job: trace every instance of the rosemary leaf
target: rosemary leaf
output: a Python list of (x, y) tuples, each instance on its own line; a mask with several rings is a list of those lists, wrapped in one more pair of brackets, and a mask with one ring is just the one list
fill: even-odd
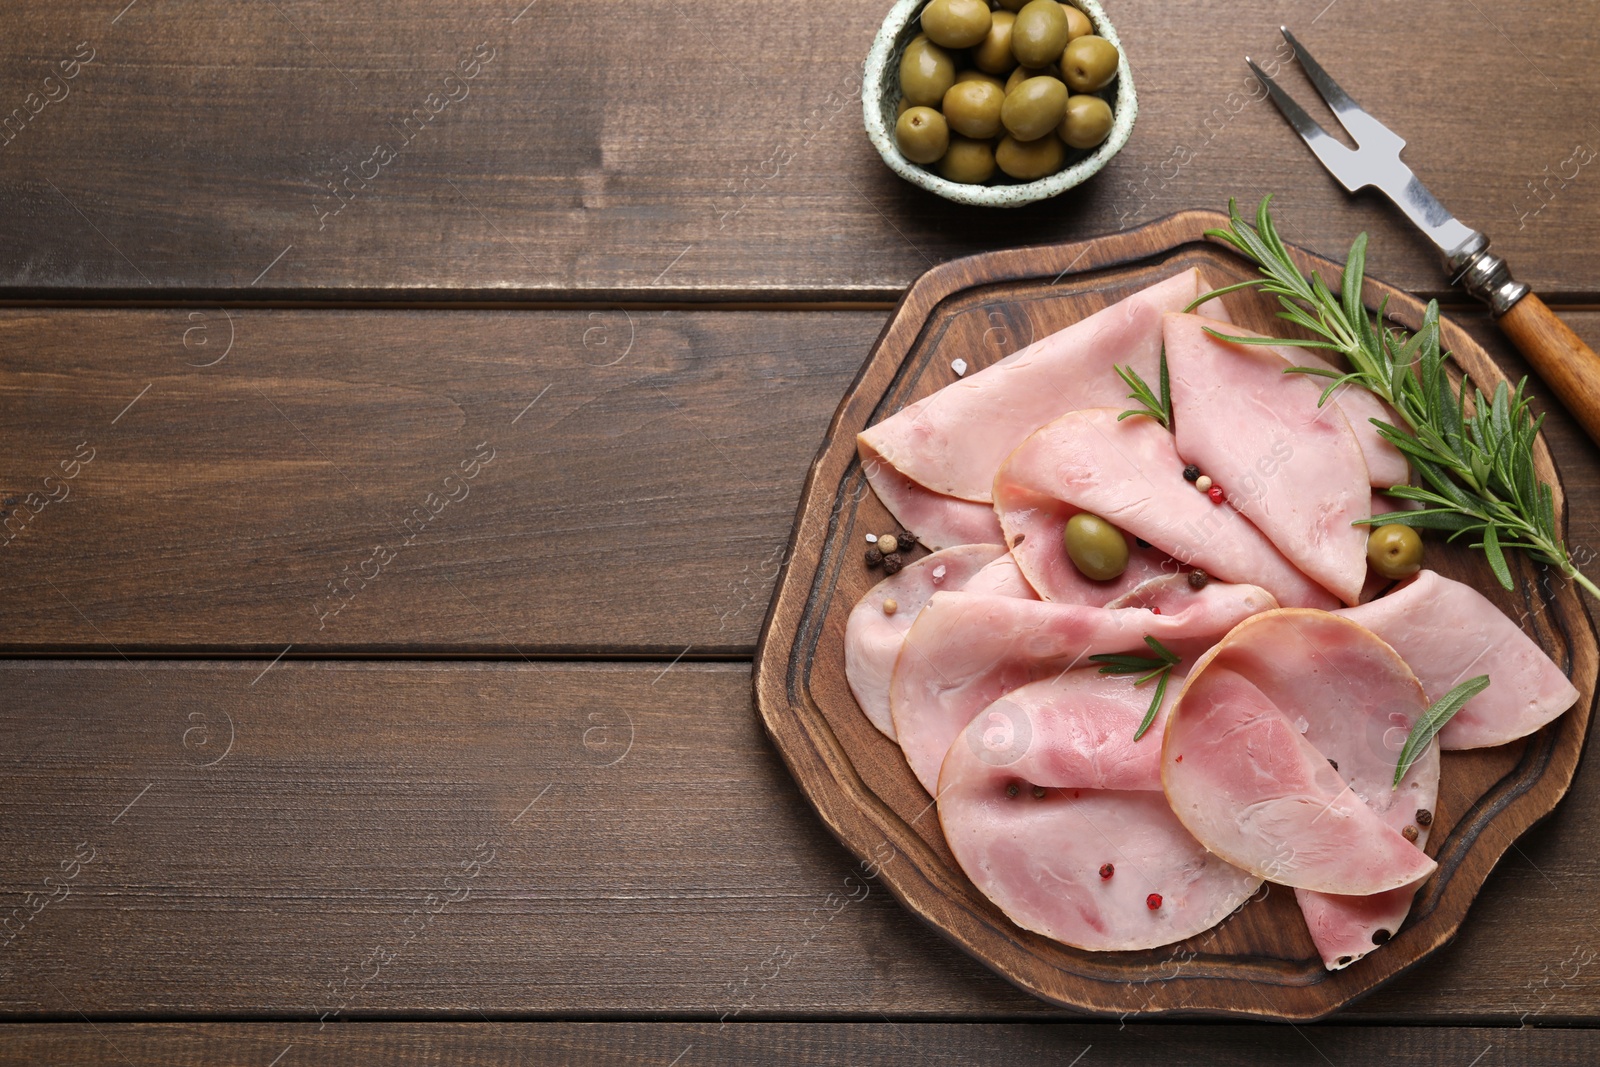
[(1391, 788), (1397, 789), (1405, 774), (1427, 748), (1437, 734), (1468, 701), (1490, 685), (1489, 675), (1480, 675), (1458, 685), (1430, 706), (1418, 720), (1401, 750)]

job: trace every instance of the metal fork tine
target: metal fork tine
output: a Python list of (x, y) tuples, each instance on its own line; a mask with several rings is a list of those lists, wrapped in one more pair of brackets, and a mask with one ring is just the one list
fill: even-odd
[(1350, 191), (1354, 192), (1363, 182), (1352, 182), (1349, 167), (1355, 154), (1331, 136), (1314, 120), (1247, 55), (1246, 61), (1279, 110), (1327, 169)]
[(1286, 26), (1280, 26), (1280, 32), (1291, 47), (1297, 60), (1325, 101), (1345, 128), (1360, 146), (1398, 150), (1405, 145), (1405, 141), (1358, 105), (1309, 53)]

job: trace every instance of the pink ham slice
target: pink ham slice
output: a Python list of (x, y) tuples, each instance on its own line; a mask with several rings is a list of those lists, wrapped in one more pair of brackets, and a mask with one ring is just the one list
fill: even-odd
[[(947, 842), (973, 883), (1018, 926), (1089, 951), (1143, 949), (1182, 940), (1215, 925), (1249, 899), (1261, 881), (1207, 853), (1176, 819), (1159, 789), (1159, 734), (1131, 739), (1150, 702), (1147, 687), (1134, 688), (1131, 678), (1103, 676), (1083, 668), (1019, 688), (980, 713), (950, 748), (939, 779), (939, 814)], [(1113, 864), (1110, 877), (1100, 876), (1105, 863)], [(1150, 894), (1159, 894), (1159, 907), (1150, 907)]]
[[(845, 669), (847, 681), (861, 708), (873, 725), (890, 738), (895, 737), (889, 706), (889, 682), (905, 636), (918, 613), (934, 593), (942, 589), (959, 590), (991, 563), (1006, 553), (1002, 545), (978, 544), (962, 546), (930, 554), (877, 583), (854, 607), (847, 621), (845, 639)], [(882, 607), (888, 599), (896, 600), (896, 613), (886, 615)]]
[(1108, 609), (966, 593), (935, 593), (907, 633), (890, 685), (890, 707), (896, 735), (917, 778), (931, 794), (936, 788), (940, 765), (953, 740), (977, 712), (1007, 692), (1035, 680), (1087, 662), (1088, 655), (1145, 649), (1146, 634), (1166, 643), (1187, 638), (1220, 636), (1242, 619), (1276, 605), (1269, 594), (1260, 588), (1216, 582), (1199, 591), (1174, 586), (1159, 605), (1160, 613), (1143, 608)]
[(1517, 625), (1475, 589), (1424, 569), (1412, 581), (1379, 599), (1338, 613), (1364, 626), (1389, 643), (1416, 672), (1429, 699), (1436, 700), (1462, 681), (1485, 673), (1492, 679), (1488, 688), (1467, 703), (1443, 728), (1438, 741), (1444, 750), (1470, 749), (1499, 745), (1532, 733), (1575, 704), (1580, 694), (1560, 668)]
[[(1214, 503), (1182, 477), (1183, 466), (1172, 435), (1151, 418), (1135, 417), (1118, 421), (1118, 407), (1072, 411), (1039, 430), (1010, 455), (995, 479), (996, 506), (1007, 542), (1025, 575), (1043, 597), (1071, 602), (1086, 600), (1085, 588), (1099, 585), (1084, 579), (1066, 557), (1061, 535), (1068, 518), (1079, 511), (1089, 511), (1187, 565), (1196, 566), (1227, 582), (1254, 583), (1267, 589), (1283, 605), (1334, 608), (1340, 601), (1294, 567), (1250, 522), (1228, 506)], [(1110, 583), (1115, 597), (1133, 586)], [(1151, 577), (1142, 561), (1135, 580)]]
[(1229, 501), (1299, 569), (1348, 604), (1358, 604), (1366, 575), (1366, 528), (1351, 523), (1370, 517), (1371, 485), (1361, 447), (1343, 412), (1336, 405), (1318, 406), (1321, 389), (1316, 378), (1282, 373), (1291, 363), (1272, 349), (1222, 342), (1204, 332), (1206, 328), (1234, 329), (1196, 315), (1170, 314), (1164, 318), (1177, 452), (1221, 486)]
[[(1229, 862), (1275, 882), (1328, 894), (1367, 896), (1416, 884), (1437, 867), (1376, 809), (1400, 805), (1431, 806), (1437, 786), (1437, 761), (1412, 769), (1396, 795), (1386, 795), (1387, 779), (1365, 789), (1365, 798), (1341, 776), (1348, 772), (1365, 786), (1388, 760), (1392, 777), (1391, 744), (1401, 741), (1428, 706), (1418, 681), (1394, 650), (1366, 629), (1330, 613), (1288, 608), (1247, 619), (1194, 665), (1167, 723), (1162, 754), (1162, 782), (1177, 817), (1206, 847)], [(1327, 755), (1308, 737), (1312, 718), (1319, 723), (1318, 739), (1346, 755), (1353, 768), (1334, 770)]]
[(915, 533), (922, 544), (936, 550), (964, 544), (997, 543), (1004, 539), (991, 505), (958, 499), (933, 492), (904, 476), (864, 444), (858, 444), (858, 451), (870, 484), (881, 501), (903, 528)]
[[(1114, 365), (1130, 365), (1149, 382), (1156, 382), (1163, 312), (1182, 309), (1203, 291), (1199, 271), (1192, 268), (1116, 303), (912, 404), (860, 434), (857, 443), (865, 464), (869, 455), (878, 457), (894, 470), (933, 493), (981, 503), (991, 502), (994, 474), (1006, 456), (1032, 432), (1068, 410), (1109, 405), (1126, 406), (1127, 388), (1114, 372)], [(887, 475), (880, 463), (875, 478), (871, 464), (867, 473), (876, 490)], [(1205, 306), (1216, 314), (1221, 306), (1214, 301)], [(924, 527), (908, 525), (921, 536)]]
[(1040, 599), (1026, 579), (1012, 556), (1008, 552), (987, 564), (963, 587), (963, 591), (974, 593), (990, 593), (1003, 596), (1032, 600)]
[[(1370, 483), (1373, 487), (1386, 488), (1406, 484), (1410, 477), (1410, 466), (1404, 454), (1381, 435), (1371, 420), (1378, 419), (1391, 425), (1399, 425), (1398, 415), (1371, 391), (1351, 383), (1337, 387), (1326, 403), (1335, 405), (1344, 413), (1358, 441), (1367, 467)], [(1274, 346), (1271, 350), (1282, 356), (1291, 366), (1312, 367), (1343, 374), (1346, 368), (1338, 367), (1312, 350), (1296, 347)], [(1308, 377), (1321, 390), (1326, 389), (1333, 379), (1319, 376)], [(1250, 335), (1250, 331), (1230, 327), (1226, 332), (1233, 336)]]

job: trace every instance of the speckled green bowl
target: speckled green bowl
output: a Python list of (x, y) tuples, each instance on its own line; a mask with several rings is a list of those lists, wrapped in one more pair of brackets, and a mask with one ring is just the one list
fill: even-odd
[(902, 178), (947, 199), (972, 206), (1017, 207), (1055, 196), (1082, 183), (1101, 169), (1127, 142), (1137, 115), (1137, 99), (1126, 52), (1098, 0), (1068, 0), (1088, 16), (1097, 34), (1113, 43), (1121, 54), (1115, 86), (1113, 126), (1107, 138), (1089, 154), (1056, 173), (1033, 182), (972, 185), (951, 182), (903, 157), (893, 138), (900, 92), (898, 76), (900, 58), (906, 45), (920, 32), (919, 15), (928, 0), (897, 0), (877, 35), (866, 60), (862, 93), (866, 133), (887, 165)]

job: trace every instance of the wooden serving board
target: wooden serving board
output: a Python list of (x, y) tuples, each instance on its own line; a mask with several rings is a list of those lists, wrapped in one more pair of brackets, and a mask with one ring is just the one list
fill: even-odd
[[(1016, 927), (966, 879), (942, 837), (937, 812), (894, 743), (879, 733), (859, 710), (845, 680), (843, 650), (846, 619), (853, 605), (882, 575), (864, 566), (865, 534), (895, 527), (867, 484), (854, 447), (857, 432), (955, 380), (950, 360), (961, 356), (974, 371), (1179, 269), (1198, 265), (1213, 288), (1254, 276), (1254, 267), (1202, 235), (1227, 220), (1214, 212), (1185, 212), (1129, 232), (1077, 243), (995, 252), (942, 264), (920, 277), (903, 297), (833, 419), (806, 482), (788, 554), (757, 653), (754, 686), (758, 714), (792, 773), (829, 828), (862, 862), (862, 878), (875, 878), (945, 936), (1014, 984), (1048, 1001), (1097, 1013), (1206, 1014), (1303, 1020), (1325, 1016), (1410, 967), (1454, 938), (1488, 873), (1522, 833), (1553, 810), (1573, 779), (1590, 722), (1599, 660), (1594, 627), (1574, 586), (1517, 555), (1514, 592), (1499, 588), (1480, 552), (1427, 535), (1428, 566), (1479, 588), (1529, 632), (1570, 675), (1581, 694), (1576, 707), (1529, 738), (1497, 749), (1444, 753), (1435, 828), (1427, 847), (1440, 869), (1418, 894), (1409, 920), (1388, 944), (1342, 972), (1326, 972), (1288, 889), (1271, 885), (1220, 925), (1180, 944), (1147, 951), (1096, 953), (1074, 949)], [(1503, 377), (1491, 357), (1462, 330), (1446, 320), (1443, 341), (1486, 392)], [(1236, 322), (1264, 332), (1283, 332), (1264, 297), (1239, 293), (1228, 299)], [(1402, 292), (1369, 280), (1366, 295), (1370, 307), (1387, 295), (1391, 316), (1407, 326), (1420, 322), (1424, 304)], [(1560, 477), (1542, 439), (1536, 456), (1542, 476), (1553, 485), (1560, 525), (1566, 527)], [(1340, 265), (1303, 253), (1303, 263), (1335, 281)]]

